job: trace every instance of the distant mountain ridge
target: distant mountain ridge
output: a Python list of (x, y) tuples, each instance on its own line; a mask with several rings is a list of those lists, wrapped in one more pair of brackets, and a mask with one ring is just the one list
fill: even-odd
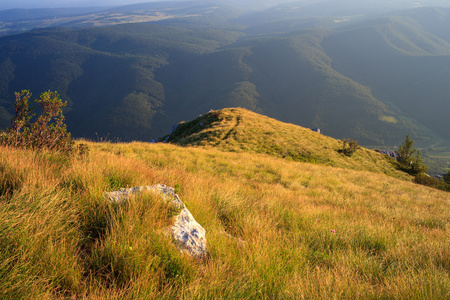
[[(354, 138), (364, 145), (399, 145), (407, 133), (420, 143), (429, 143), (438, 136), (450, 139), (448, 116), (450, 112), (449, 95), (450, 37), (442, 27), (450, 23), (450, 9), (418, 8), (371, 19), (336, 22), (338, 16), (317, 16), (322, 21), (306, 29), (305, 17), (298, 15), (283, 20), (283, 16), (274, 17), (280, 32), (257, 33), (251, 30), (257, 15), (242, 16), (227, 5), (208, 2), (182, 2), (173, 7), (182, 16), (196, 14), (196, 16), (167, 19), (157, 22), (127, 24), (80, 29), (60, 28), (39, 29), (19, 35), (0, 37), (0, 127), (7, 127), (13, 112), (14, 91), (30, 88), (35, 95), (45, 90), (57, 90), (69, 104), (66, 114), (70, 131), (75, 137), (119, 139), (123, 141), (153, 139), (164, 134), (180, 121), (192, 119), (208, 110), (229, 107), (242, 107), (287, 122), (310, 128), (318, 127), (327, 135), (337, 138)], [(271, 21), (260, 28), (273, 29)], [(322, 28), (318, 25), (327, 23), (336, 25)], [(124, 12), (129, 8), (116, 8)]]

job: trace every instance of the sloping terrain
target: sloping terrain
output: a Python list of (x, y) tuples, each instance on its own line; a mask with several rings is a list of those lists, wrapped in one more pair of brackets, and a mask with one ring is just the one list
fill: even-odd
[[(450, 286), (449, 194), (371, 171), (352, 170), (289, 160), (263, 154), (219, 151), (211, 147), (182, 147), (166, 144), (135, 143), (87, 143), (90, 149), (88, 157), (69, 157), (56, 153), (0, 147), (0, 298), (5, 299), (237, 299), (366, 299), (395, 298), (399, 299), (448, 298)], [(173, 212), (153, 197), (138, 198), (126, 205), (117, 205), (104, 198), (104, 192), (128, 187), (159, 184), (174, 187), (195, 218), (206, 231), (208, 256), (203, 260), (197, 260), (179, 252), (163, 229), (170, 225)], [(331, 140), (297, 127), (297, 138), (333, 144)], [(359, 150), (353, 160), (363, 156)], [(242, 126), (236, 126), (237, 137)]]
[[(417, 25), (417, 21), (407, 16), (400, 16), (395, 18), (381, 19), (366, 23), (362, 26), (354, 26), (346, 30), (326, 38), (322, 44), (326, 52), (333, 61), (333, 68), (351, 78), (357, 78), (361, 84), (372, 87), (373, 94), (381, 101), (385, 103), (390, 103), (399, 114), (411, 117), (446, 138), (450, 138), (447, 117), (450, 113), (450, 106), (446, 96), (450, 92), (447, 85), (442, 84), (442, 80), (447, 81), (449, 77), (448, 68), (450, 64), (450, 39), (444, 36), (440, 37), (425, 31), (422, 26)], [(434, 11), (435, 23), (445, 27), (449, 19), (449, 10)], [(424, 9), (425, 14), (431, 13)]]
[(368, 149), (360, 148), (349, 158), (341, 153), (343, 142), (294, 124), (288, 124), (239, 108), (231, 108), (217, 111), (213, 111), (203, 115), (192, 121), (180, 123), (169, 135), (163, 137), (159, 140), (182, 146), (190, 146), (211, 148), (229, 152), (264, 154), (293, 161), (307, 162), (329, 166), (382, 173), (408, 180), (409, 176), (396, 170), (390, 158)]
[[(371, 89), (336, 71), (332, 66), (333, 62), (321, 46), (322, 40), (334, 33), (321, 30), (308, 30), (284, 35), (250, 39), (230, 45), (226, 49), (202, 56), (188, 64), (184, 62), (170, 64), (157, 73), (167, 88), (167, 95), (174, 114), (178, 114), (180, 119), (191, 118), (210, 109), (218, 109), (231, 106), (239, 106), (263, 113), (280, 120), (308, 127), (318, 127), (328, 135), (340, 138), (351, 137), (366, 145), (394, 144), (408, 133), (422, 139), (423, 135), (414, 123), (407, 120), (392, 110), (373, 95)], [(385, 121), (394, 118), (395, 122)]]
[[(1, 63), (3, 79), (0, 84), (0, 105), (12, 114), (14, 92), (29, 88), (36, 96), (43, 90), (57, 90), (69, 104), (67, 113), (69, 130), (76, 136), (93, 138), (97, 135), (103, 137), (148, 140), (162, 131), (158, 127), (160, 122), (167, 127), (174, 123), (173, 119), (158, 118), (156, 122), (153, 117), (165, 101), (164, 86), (154, 78), (154, 70), (168, 63), (169, 58), (180, 59), (212, 51), (218, 47), (232, 42), (240, 35), (234, 32), (207, 30), (193, 30), (149, 24), (127, 24), (112, 28), (109, 27), (77, 31), (69, 29), (53, 29), (38, 31), (16, 36), (5, 37), (0, 47), (3, 55)], [(5, 116), (1, 124), (9, 123), (10, 116)]]
[[(425, 142), (448, 135), (449, 124), (440, 118), (448, 111), (448, 31), (439, 28), (450, 20), (446, 9), (410, 11), (369, 21), (353, 20), (343, 26), (279, 32), (297, 21), (289, 19), (275, 30), (253, 36), (250, 25), (216, 17), (92, 28), (83, 29), (49, 28), (0, 38), (0, 126), (7, 126), (14, 109), (14, 90), (31, 89), (35, 96), (48, 89), (57, 90), (69, 104), (66, 114), (70, 131), (77, 137), (145, 140), (171, 132), (160, 139), (166, 143), (114, 143), (77, 140), (87, 151), (79, 155), (0, 146), (0, 299), (353, 299), (450, 299), (450, 193), (412, 183), (412, 178), (395, 169), (390, 158), (362, 147), (349, 157), (340, 153), (343, 143), (335, 138), (355, 138), (367, 144), (401, 143), (406, 133)], [(206, 231), (207, 255), (200, 260), (178, 251), (167, 232), (175, 211), (153, 196), (139, 197), (120, 206), (104, 198), (107, 191), (158, 184), (173, 187), (197, 221)], [(323, 134), (310, 130), (318, 126)], [(317, 1), (298, 2), (306, 5)]]

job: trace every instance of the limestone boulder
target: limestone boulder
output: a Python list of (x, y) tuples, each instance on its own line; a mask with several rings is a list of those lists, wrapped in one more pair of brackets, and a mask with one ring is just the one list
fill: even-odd
[(195, 257), (203, 257), (207, 254), (206, 245), (206, 231), (194, 218), (189, 210), (185, 206), (180, 199), (173, 188), (158, 184), (157, 185), (128, 188), (122, 188), (119, 190), (105, 193), (105, 197), (114, 202), (119, 203), (124, 203), (127, 201), (132, 201), (141, 194), (147, 192), (155, 192), (161, 195), (162, 200), (166, 202), (170, 205), (177, 207), (180, 211), (174, 218), (174, 222), (170, 229), (171, 235), (176, 245), (182, 252), (186, 252)]

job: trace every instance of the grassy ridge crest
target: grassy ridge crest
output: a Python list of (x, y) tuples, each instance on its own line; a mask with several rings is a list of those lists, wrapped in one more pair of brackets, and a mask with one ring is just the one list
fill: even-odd
[(181, 146), (199, 146), (209, 148), (214, 148), (229, 152), (264, 154), (293, 161), (305, 162), (358, 170), (365, 170), (383, 173), (399, 178), (408, 179), (408, 176), (396, 170), (389, 158), (366, 148), (359, 148), (351, 158), (339, 153), (343, 146), (342, 141), (332, 138), (297, 125), (285, 123), (250, 111), (242, 108), (227, 108), (221, 110), (213, 111), (200, 116), (194, 120), (180, 123), (172, 133), (159, 139)]

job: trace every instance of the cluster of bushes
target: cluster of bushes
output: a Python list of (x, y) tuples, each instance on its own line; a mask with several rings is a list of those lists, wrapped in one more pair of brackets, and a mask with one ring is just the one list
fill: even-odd
[[(32, 94), (28, 89), (15, 93), (16, 100), (15, 109), (15, 115), (10, 128), (0, 133), (0, 145), (31, 149), (42, 149), (53, 150), (66, 153), (73, 153), (75, 149), (74, 142), (64, 123), (65, 118), (61, 109), (68, 104), (62, 101), (58, 93), (49, 91), (41, 93), (40, 97), (32, 101), (40, 108), (41, 112), (37, 117), (33, 112), (33, 106), (29, 104)], [(85, 145), (81, 144), (77, 149), (80, 154), (85, 154), (87, 150)]]
[[(432, 177), (425, 173), (420, 173), (416, 175), (414, 180), (416, 183), (432, 187), (438, 189), (450, 192), (450, 180), (447, 180), (443, 181), (436, 178)], [(450, 170), (448, 174), (447, 172), (446, 178), (450, 178), (449, 177)]]
[[(398, 157), (396, 162), (397, 168), (413, 176), (414, 176), (414, 182), (442, 190), (450, 191), (450, 170), (444, 177), (444, 181), (438, 179), (430, 176), (426, 173), (428, 168), (422, 161), (421, 152), (414, 147), (414, 141), (407, 135), (403, 143), (398, 150)], [(358, 142), (351, 139), (343, 139), (343, 148), (338, 151), (347, 156), (352, 156), (359, 147)]]
[(414, 147), (414, 141), (407, 135), (403, 144), (399, 147), (398, 152), (399, 156), (397, 160), (397, 164), (399, 169), (408, 173), (409, 174), (414, 176), (414, 180), (416, 183), (424, 185), (443, 190), (450, 191), (450, 181), (449, 176), (450, 170), (447, 176), (445, 181), (440, 180), (436, 178), (432, 177), (427, 174), (428, 167), (422, 163), (421, 152)]

